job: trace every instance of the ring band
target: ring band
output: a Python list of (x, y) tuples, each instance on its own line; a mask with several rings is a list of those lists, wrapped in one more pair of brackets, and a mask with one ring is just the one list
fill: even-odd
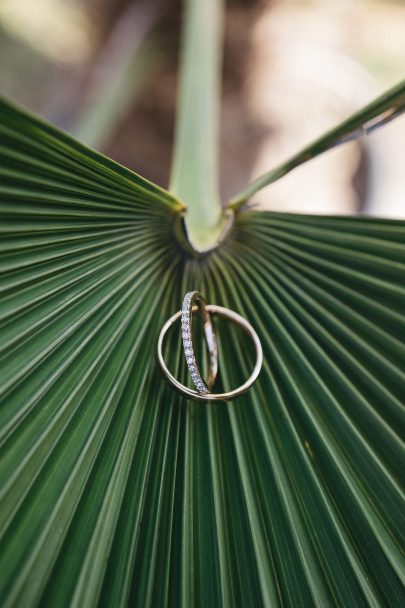
[[(210, 313), (208, 312), (205, 300), (198, 291), (191, 291), (186, 294), (183, 301), (181, 316), (182, 338), (184, 351), (187, 363), (193, 382), (200, 393), (208, 393), (212, 388), (216, 379), (218, 368), (218, 355), (216, 339)], [(208, 347), (210, 362), (210, 368), (208, 378), (205, 385), (195, 358), (194, 347), (191, 328), (192, 328), (193, 305), (195, 301), (202, 316), (205, 336)]]
[(178, 381), (171, 373), (168, 369), (164, 360), (162, 352), (164, 339), (169, 328), (181, 317), (182, 311), (177, 312), (165, 322), (159, 335), (157, 347), (157, 353), (159, 364), (169, 383), (182, 394), (190, 398), (210, 401), (229, 400), (234, 398), (246, 392), (255, 381), (259, 375), (263, 360), (263, 353), (261, 343), (257, 334), (249, 322), (240, 315), (235, 312), (223, 307), (215, 305), (206, 305), (206, 310), (210, 313), (218, 315), (229, 320), (239, 326), (249, 335), (253, 342), (256, 354), (256, 362), (251, 376), (240, 386), (230, 391), (222, 393), (202, 393), (187, 387)]

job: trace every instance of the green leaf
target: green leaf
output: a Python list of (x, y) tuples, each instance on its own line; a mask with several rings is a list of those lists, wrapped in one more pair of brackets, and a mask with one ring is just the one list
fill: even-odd
[[(0, 511), (0, 605), (7, 606), (264, 606), (403, 606), (403, 498), (401, 494), (404, 416), (403, 403), (405, 222), (359, 218), (310, 217), (264, 212), (241, 212), (226, 240), (215, 250), (197, 259), (189, 257), (173, 239), (173, 221), (183, 208), (174, 196), (51, 128), (2, 102), (0, 106), (1, 244), (0, 364), (1, 368), (0, 449), (1, 506)], [(255, 386), (235, 402), (207, 405), (182, 399), (166, 385), (157, 367), (155, 348), (161, 325), (179, 306), (187, 288), (201, 290), (210, 302), (230, 307), (249, 319), (259, 333), (264, 349), (264, 366)], [(218, 321), (220, 389), (238, 385), (249, 372), (251, 354), (246, 336)], [(187, 378), (177, 331), (170, 334), (165, 356), (179, 378)]]
[(367, 135), (401, 115), (405, 110), (405, 79), (391, 89), (351, 116), (279, 165), (258, 178), (241, 192), (234, 196), (228, 205), (229, 209), (238, 210), (252, 195), (286, 175), (295, 168), (340, 145)]

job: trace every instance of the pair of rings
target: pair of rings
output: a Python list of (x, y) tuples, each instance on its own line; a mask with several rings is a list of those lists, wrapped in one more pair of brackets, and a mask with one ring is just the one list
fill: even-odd
[[(262, 365), (263, 357), (262, 348), (259, 337), (248, 321), (232, 310), (216, 305), (208, 305), (202, 295), (197, 291), (191, 291), (186, 294), (183, 301), (182, 309), (169, 318), (163, 326), (159, 335), (157, 347), (157, 354), (159, 363), (164, 375), (169, 383), (183, 395), (190, 398), (210, 401), (219, 400), (230, 400), (246, 392), (258, 377)], [(255, 348), (256, 358), (254, 368), (249, 378), (240, 386), (227, 392), (219, 393), (212, 393), (218, 371), (218, 351), (215, 333), (211, 318), (212, 313), (231, 321), (247, 333), (251, 339)], [(181, 333), (184, 353), (191, 378), (197, 390), (189, 388), (178, 381), (169, 370), (163, 358), (163, 345), (167, 330), (181, 318)], [(209, 372), (206, 382), (203, 378), (196, 360), (192, 331), (192, 325), (193, 313), (199, 311), (202, 318), (205, 338), (209, 354)]]

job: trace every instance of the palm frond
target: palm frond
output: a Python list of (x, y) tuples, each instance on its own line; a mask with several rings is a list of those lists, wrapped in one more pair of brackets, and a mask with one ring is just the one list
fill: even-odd
[[(2, 606), (292, 606), (403, 606), (401, 539), (403, 534), (402, 469), (404, 321), (404, 222), (358, 218), (311, 217), (263, 212), (239, 212), (234, 228), (219, 248), (200, 258), (189, 258), (172, 237), (173, 220), (184, 207), (172, 195), (3, 102), (0, 107), (1, 225), (0, 331), (1, 399), (0, 471), (1, 485), (0, 533), (1, 561), (0, 597)], [(264, 348), (264, 367), (254, 388), (233, 403), (207, 406), (182, 399), (163, 382), (155, 358), (156, 337), (164, 320), (179, 308), (184, 291), (198, 286), (211, 302), (232, 308), (248, 318), (259, 332)], [(219, 331), (221, 385), (236, 385), (248, 374), (249, 352), (245, 337), (221, 322)], [(167, 344), (167, 358), (180, 378), (187, 379), (178, 336), (174, 333)]]

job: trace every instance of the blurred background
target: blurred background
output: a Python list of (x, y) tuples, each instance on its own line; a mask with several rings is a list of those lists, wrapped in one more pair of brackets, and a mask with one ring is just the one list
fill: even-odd
[[(405, 2), (398, 0), (228, 0), (226, 13), (221, 138), (221, 188), (224, 202), (252, 180), (405, 77)], [(173, 0), (0, 0), (0, 92), (137, 172), (163, 186), (167, 187), (173, 139), (182, 2)], [(262, 208), (309, 213), (362, 213), (392, 217), (405, 217), (405, 117), (400, 118), (368, 137), (333, 151), (298, 169), (254, 198)]]

